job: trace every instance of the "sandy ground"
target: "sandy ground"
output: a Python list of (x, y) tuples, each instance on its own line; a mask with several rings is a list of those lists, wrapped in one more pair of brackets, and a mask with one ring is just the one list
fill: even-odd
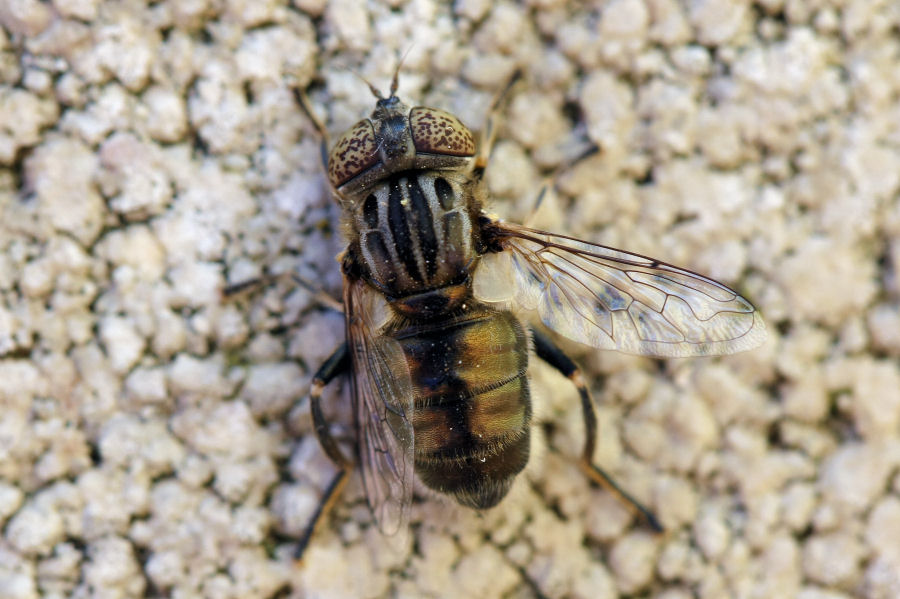
[[(98, 0), (4, 0), (0, 13), (0, 596), (11, 599), (39, 597), (411, 597), (900, 598), (900, 4), (892, 0), (621, 0), (589, 3), (396, 0), (388, 4), (358, 0), (102, 2)], [(300, 564), (292, 563), (293, 546), (334, 471), (312, 435), (306, 393), (312, 372), (343, 339), (343, 320), (285, 277), (233, 300), (222, 299), (223, 286), (268, 273), (298, 272), (334, 295), (340, 294), (338, 211), (328, 197), (315, 132), (292, 98), (293, 87), (304, 88), (334, 136), (371, 110), (373, 99), (358, 73), (385, 90), (401, 54), (408, 51), (399, 81), (402, 98), (451, 111), (477, 131), (492, 97), (516, 68), (524, 73), (505, 107), (487, 178), (495, 211), (517, 221), (528, 215), (542, 180), (558, 170), (557, 192), (534, 217), (539, 226), (665, 259), (719, 279), (753, 299), (767, 322), (770, 340), (759, 349), (730, 357), (657, 361), (568, 345), (584, 368), (599, 408), (602, 435), (595, 458), (658, 514), (667, 531), (654, 535), (605, 492), (589, 486), (575, 464), (583, 433), (576, 395), (569, 382), (539, 363), (532, 371), (545, 448), (502, 506), (482, 515), (424, 496), (416, 499), (408, 542), (396, 548), (375, 531), (356, 475)], [(327, 413), (343, 431), (351, 421), (345, 383), (326, 391)], [(602, 151), (573, 165), (572, 157), (591, 142)]]

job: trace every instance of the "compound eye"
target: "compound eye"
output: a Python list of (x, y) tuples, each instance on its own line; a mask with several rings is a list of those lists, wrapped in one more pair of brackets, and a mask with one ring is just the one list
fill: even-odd
[(412, 138), (417, 152), (455, 156), (473, 156), (476, 150), (474, 138), (471, 132), (458, 118), (443, 110), (425, 107), (415, 107), (410, 112), (409, 119)]
[(379, 159), (373, 126), (367, 118), (360, 121), (338, 138), (329, 155), (328, 168), (328, 177), (334, 187), (339, 187), (348, 181), (377, 164)]

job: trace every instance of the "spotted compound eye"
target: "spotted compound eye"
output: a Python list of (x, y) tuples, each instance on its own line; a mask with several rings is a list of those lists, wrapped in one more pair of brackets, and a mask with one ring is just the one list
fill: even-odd
[(409, 119), (412, 138), (417, 152), (455, 156), (473, 156), (476, 150), (473, 136), (469, 129), (454, 116), (446, 111), (425, 107), (415, 107), (410, 112)]
[(339, 187), (353, 178), (372, 167), (380, 160), (377, 151), (377, 145), (372, 124), (367, 118), (357, 123), (337, 140), (330, 153), (328, 164), (328, 178), (335, 187)]

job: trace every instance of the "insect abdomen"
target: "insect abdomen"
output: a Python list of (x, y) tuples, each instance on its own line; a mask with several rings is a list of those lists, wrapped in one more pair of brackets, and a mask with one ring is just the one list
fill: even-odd
[(401, 344), (409, 365), (415, 398), (415, 406), (411, 419), (415, 434), (415, 467), (420, 479), (431, 489), (454, 496), (461, 504), (478, 509), (493, 507), (506, 495), (514, 478), (527, 464), (530, 444), (529, 431), (531, 408), (527, 378), (528, 344), (524, 327), (511, 313), (496, 311), (484, 306), (475, 306), (463, 317), (424, 326), (416, 326), (392, 333)]
[(358, 253), (370, 281), (390, 298), (394, 300), (462, 283), (466, 280), (476, 258), (470, 207), (466, 199), (472, 195), (462, 192), (458, 184), (448, 180), (453, 177), (436, 171), (407, 171), (392, 176), (378, 184), (356, 208), (353, 215), (354, 225), (359, 234)]

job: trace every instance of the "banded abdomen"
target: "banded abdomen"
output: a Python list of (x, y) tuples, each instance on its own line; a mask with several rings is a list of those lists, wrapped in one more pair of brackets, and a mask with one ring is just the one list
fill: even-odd
[[(464, 297), (470, 271), (477, 261), (477, 230), (473, 225), (473, 215), (478, 211), (473, 194), (465, 187), (472, 184), (457, 174), (439, 171), (404, 171), (390, 176), (373, 187), (372, 192), (352, 210), (352, 225), (358, 234), (358, 240), (351, 248), (364, 270), (364, 277), (375, 287), (382, 291), (398, 310), (413, 318), (424, 318), (448, 309)], [(423, 295), (428, 296), (427, 309), (422, 309)]]
[(414, 391), (415, 405), (411, 419), (415, 435), (415, 469), (420, 479), (431, 489), (451, 495), (461, 504), (478, 509), (493, 507), (506, 495), (515, 477), (528, 462), (531, 407), (527, 377), (528, 343), (524, 327), (511, 313), (476, 304), (470, 298), (465, 301), (469, 307), (463, 314), (385, 331), (399, 342), (406, 356)]

